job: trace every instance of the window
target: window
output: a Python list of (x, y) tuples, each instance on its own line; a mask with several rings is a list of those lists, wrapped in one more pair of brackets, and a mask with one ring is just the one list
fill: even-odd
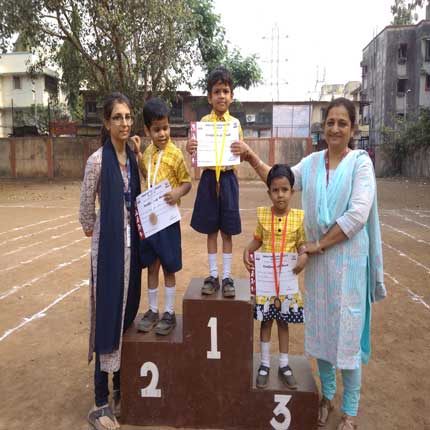
[(368, 67), (367, 65), (363, 65), (362, 68), (362, 77), (366, 77), (368, 73)]
[(407, 83), (407, 79), (398, 79), (397, 82), (397, 94), (399, 97), (403, 97), (405, 95), (406, 91)]
[(430, 74), (426, 74), (425, 79), (425, 91), (430, 91)]
[(56, 94), (58, 91), (58, 80), (52, 76), (46, 75), (44, 77), (45, 88), (48, 92), (52, 94)]
[(272, 122), (272, 113), (270, 112), (258, 112), (256, 119), (256, 122), (260, 124), (271, 124)]
[(425, 50), (425, 61), (428, 62), (430, 61), (430, 39), (426, 39), (424, 40), (425, 46), (424, 45)]
[(407, 45), (406, 43), (402, 43), (399, 45), (398, 54), (398, 63), (401, 64), (405, 64), (407, 59)]
[(97, 105), (95, 101), (87, 101), (86, 104), (86, 108), (87, 114), (96, 114), (97, 112)]
[(172, 104), (172, 106), (170, 112), (170, 118), (173, 120), (182, 120), (183, 118), (183, 103), (182, 98), (177, 98)]
[(326, 108), (321, 108), (320, 111), (320, 122), (324, 122), (326, 114)]
[(16, 89), (21, 89), (21, 80), (20, 76), (13, 76), (13, 88)]

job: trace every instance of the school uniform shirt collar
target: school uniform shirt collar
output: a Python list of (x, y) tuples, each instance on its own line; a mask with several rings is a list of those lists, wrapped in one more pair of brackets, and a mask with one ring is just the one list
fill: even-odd
[(210, 121), (216, 121), (229, 122), (232, 118), (228, 110), (221, 116), (217, 116), (213, 109), (210, 114)]
[[(162, 150), (156, 146), (152, 141), (149, 149), (150, 149), (152, 155), (153, 155), (160, 152)], [(174, 146), (173, 142), (169, 139), (163, 151), (165, 153), (172, 149), (172, 146)]]

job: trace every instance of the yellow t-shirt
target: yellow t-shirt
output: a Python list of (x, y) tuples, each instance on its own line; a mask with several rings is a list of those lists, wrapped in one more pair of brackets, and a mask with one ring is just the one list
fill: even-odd
[[(157, 174), (156, 181), (157, 184), (166, 179), (168, 179), (171, 187), (174, 188), (186, 182), (191, 182), (191, 178), (185, 163), (182, 151), (170, 140), (169, 141), (164, 149)], [(151, 162), (151, 174), (150, 183), (152, 184), (158, 157), (161, 150), (151, 142), (144, 152), (140, 162), (140, 168), (145, 180), (144, 183), (144, 188), (146, 191), (147, 187), (148, 163)], [(181, 203), (178, 200), (178, 205)]]
[[(304, 211), (299, 209), (290, 209), (287, 218), (286, 234), (284, 252), (298, 252), (298, 248), (306, 241), (304, 226)], [(257, 226), (254, 235), (255, 239), (262, 242), (259, 252), (272, 253), (272, 235), (271, 231), (272, 225), (272, 211), (270, 207), (257, 207)], [(275, 216), (274, 222), (275, 242), (275, 253), (281, 252), (282, 239), (285, 216), (281, 217)], [(256, 304), (263, 305), (269, 299), (272, 304), (274, 297), (256, 296)], [(292, 295), (299, 307), (303, 307), (303, 300), (300, 292)], [(286, 296), (280, 296), (281, 303), (284, 301)]]

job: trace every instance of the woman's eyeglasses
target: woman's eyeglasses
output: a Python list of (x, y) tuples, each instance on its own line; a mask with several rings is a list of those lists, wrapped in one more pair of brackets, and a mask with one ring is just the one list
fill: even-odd
[(111, 118), (112, 122), (116, 125), (120, 125), (124, 122), (128, 125), (129, 125), (133, 124), (134, 120), (134, 119), (131, 115), (127, 115), (123, 116), (118, 114), (119, 115), (116, 115)]

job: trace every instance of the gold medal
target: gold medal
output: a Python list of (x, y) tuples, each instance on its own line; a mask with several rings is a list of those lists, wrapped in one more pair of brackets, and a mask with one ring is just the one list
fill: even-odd
[(151, 212), (149, 216), (149, 219), (152, 225), (156, 225), (158, 221), (158, 219), (157, 215), (153, 212)]
[(279, 311), (281, 308), (281, 302), (279, 298), (280, 297), (276, 297), (274, 300), (274, 307)]

